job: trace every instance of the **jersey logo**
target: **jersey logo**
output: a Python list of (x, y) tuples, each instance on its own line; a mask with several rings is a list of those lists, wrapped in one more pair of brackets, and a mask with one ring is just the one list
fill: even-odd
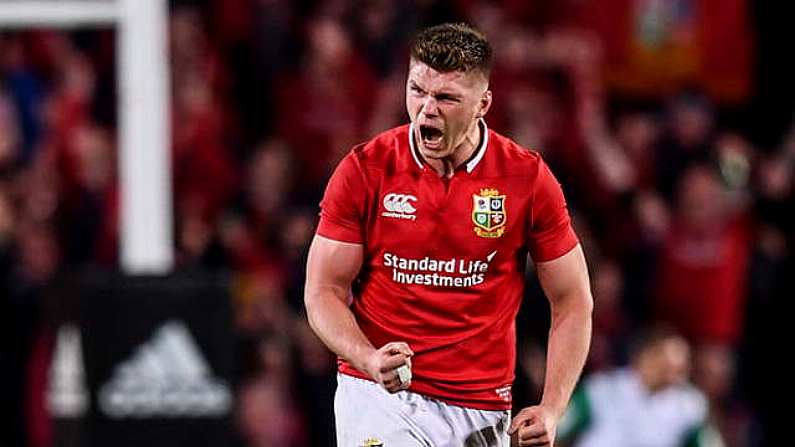
[(507, 402), (511, 402), (512, 398), (511, 388), (512, 388), (511, 384), (509, 384), (502, 387), (496, 389), (495, 392), (503, 401)]
[(405, 194), (389, 193), (383, 197), (383, 204), (385, 211), (380, 214), (384, 217), (388, 217), (411, 220), (413, 221), (417, 218), (414, 214), (416, 210), (412, 203), (417, 201), (416, 196)]
[(381, 441), (375, 438), (369, 438), (362, 442), (364, 443), (359, 447), (383, 447), (384, 445)]
[(502, 236), (505, 231), (506, 220), (506, 212), (505, 207), (506, 195), (500, 195), (498, 190), (493, 188), (485, 188), (480, 190), (480, 194), (473, 194), (473, 204), (472, 219), (475, 225), (474, 231), (477, 236), (485, 238), (497, 238)]

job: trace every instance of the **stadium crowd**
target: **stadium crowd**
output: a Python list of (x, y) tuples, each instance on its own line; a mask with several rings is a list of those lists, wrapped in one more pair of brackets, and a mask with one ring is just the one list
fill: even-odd
[[(689, 379), (709, 401), (709, 422), (724, 446), (770, 445), (772, 411), (767, 402), (775, 397), (777, 326), (783, 299), (792, 296), (795, 129), (792, 113), (763, 118), (758, 115), (759, 61), (765, 54), (750, 2), (705, 0), (639, 1), (332, 0), (323, 2), (278, 0), (172, 1), (170, 31), (173, 140), (172, 151), (177, 267), (232, 271), (234, 323), (240, 349), (235, 422), (241, 447), (333, 445), (332, 397), (336, 378), (336, 360), (310, 331), (303, 312), (304, 261), (317, 218), (318, 202), (331, 169), (350, 147), (380, 131), (407, 121), (403, 96), (408, 39), (419, 27), (444, 21), (467, 21), (485, 31), (497, 52), (492, 84), (495, 99), (488, 126), (541, 153), (561, 182), (590, 264), (595, 302), (593, 344), (585, 377), (623, 367), (630, 360), (633, 342), (647, 328), (663, 324), (684, 335), (691, 349)], [(45, 338), (47, 302), (58, 297), (51, 281), (88, 264), (118, 268), (118, 181), (116, 165), (114, 32), (109, 30), (72, 32), (35, 30), (0, 32), (0, 385), (2, 389), (0, 446), (52, 446), (44, 406), (36, 402), (35, 355)], [(548, 309), (531, 269), (526, 299), (518, 321), (520, 347), (513, 406), (524, 407), (540, 395)]]

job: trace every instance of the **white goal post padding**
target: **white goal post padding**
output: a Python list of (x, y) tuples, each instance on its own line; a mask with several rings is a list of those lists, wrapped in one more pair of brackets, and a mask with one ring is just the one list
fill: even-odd
[(171, 133), (168, 43), (168, 0), (52, 0), (48, 1), (26, 0), (0, 0), (0, 29), (116, 27), (117, 37), (119, 144), (119, 167), (121, 187), (120, 232), (121, 267), (129, 274), (166, 274), (173, 268), (172, 206), (170, 144)]

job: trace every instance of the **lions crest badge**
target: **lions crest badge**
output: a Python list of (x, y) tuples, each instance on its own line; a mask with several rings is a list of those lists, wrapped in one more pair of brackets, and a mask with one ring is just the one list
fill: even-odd
[(485, 188), (480, 190), (480, 194), (473, 194), (473, 203), (472, 220), (475, 225), (474, 231), (477, 236), (485, 238), (497, 238), (502, 236), (505, 231), (507, 218), (505, 205), (506, 195), (500, 195), (498, 190), (491, 188)]

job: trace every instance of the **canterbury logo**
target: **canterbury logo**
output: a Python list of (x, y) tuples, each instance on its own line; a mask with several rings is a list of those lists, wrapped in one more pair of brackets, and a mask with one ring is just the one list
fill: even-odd
[(412, 203), (417, 201), (416, 197), (412, 195), (404, 194), (390, 193), (384, 196), (383, 203), (384, 208), (386, 211), (382, 213), (382, 216), (389, 217), (412, 220), (412, 221), (416, 219), (415, 213), (416, 209)]

